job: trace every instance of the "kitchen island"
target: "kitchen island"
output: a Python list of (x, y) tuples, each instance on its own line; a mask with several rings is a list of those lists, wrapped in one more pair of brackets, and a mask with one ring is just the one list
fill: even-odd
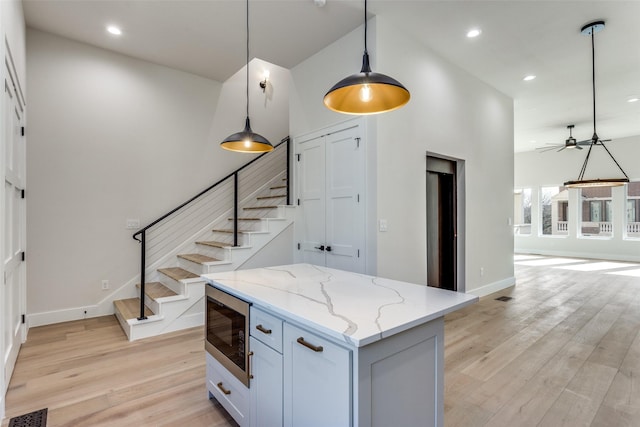
[[(208, 274), (203, 276), (209, 285), (250, 303), (250, 388), (232, 382), (235, 378), (225, 374), (223, 367), (207, 353), (207, 382), (210, 395), (216, 398), (241, 425), (329, 426), (443, 426), (444, 315), (475, 302), (478, 297), (429, 287), (305, 264), (283, 266)], [(233, 399), (216, 384), (232, 384), (237, 396)]]

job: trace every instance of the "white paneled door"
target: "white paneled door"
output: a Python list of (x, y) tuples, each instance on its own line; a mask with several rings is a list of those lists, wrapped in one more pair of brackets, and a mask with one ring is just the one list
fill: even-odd
[(322, 135), (305, 140), (298, 140), (296, 153), (298, 157), (297, 168), (298, 186), (303, 219), (300, 248), (303, 262), (350, 271), (364, 273), (365, 221), (364, 195), (365, 157), (364, 142), (361, 136), (361, 125), (351, 126), (345, 128), (332, 130)]
[(4, 87), (2, 141), (2, 154), (0, 166), (4, 180), (1, 205), (2, 219), (2, 243), (3, 275), (2, 290), (0, 294), (3, 335), (2, 339), (4, 387), (3, 394), (8, 386), (25, 332), (22, 316), (25, 312), (26, 288), (26, 278), (24, 258), (26, 235), (26, 213), (24, 196), (25, 178), (25, 166), (24, 107), (16, 76), (13, 72), (11, 57), (5, 60)]

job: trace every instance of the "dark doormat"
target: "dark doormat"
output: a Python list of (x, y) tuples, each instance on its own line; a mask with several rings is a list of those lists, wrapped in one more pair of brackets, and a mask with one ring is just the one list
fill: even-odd
[(39, 410), (19, 416), (10, 419), (9, 427), (46, 427), (47, 421), (47, 416), (48, 408)]

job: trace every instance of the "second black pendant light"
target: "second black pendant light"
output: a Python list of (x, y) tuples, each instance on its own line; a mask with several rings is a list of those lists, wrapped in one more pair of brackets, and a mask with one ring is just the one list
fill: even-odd
[(367, 0), (365, 0), (364, 17), (365, 30), (364, 35), (364, 53), (361, 71), (342, 79), (331, 88), (324, 97), (324, 103), (326, 107), (334, 111), (347, 114), (360, 115), (376, 114), (395, 110), (405, 105), (410, 100), (410, 93), (401, 83), (389, 76), (371, 71), (367, 46)]
[(252, 131), (250, 124), (249, 113), (249, 0), (246, 0), (246, 9), (246, 114), (245, 127), (243, 131), (230, 135), (221, 142), (221, 147), (227, 150), (246, 153), (254, 153), (269, 152), (274, 149), (271, 143), (264, 137)]

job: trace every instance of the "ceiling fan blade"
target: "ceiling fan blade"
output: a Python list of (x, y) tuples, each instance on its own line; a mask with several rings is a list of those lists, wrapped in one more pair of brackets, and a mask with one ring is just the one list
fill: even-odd
[(562, 151), (566, 149), (566, 146), (561, 147), (559, 150), (556, 151), (558, 152)]
[(557, 149), (558, 148), (563, 147), (557, 144), (552, 146), (546, 147), (538, 147), (537, 146), (536, 151), (542, 152), (540, 153), (545, 152)]
[(579, 145), (576, 145), (575, 148), (579, 150), (580, 150), (584, 149)]
[(591, 139), (587, 140), (579, 141), (575, 144), (578, 145), (588, 145), (592, 144), (593, 140)]

